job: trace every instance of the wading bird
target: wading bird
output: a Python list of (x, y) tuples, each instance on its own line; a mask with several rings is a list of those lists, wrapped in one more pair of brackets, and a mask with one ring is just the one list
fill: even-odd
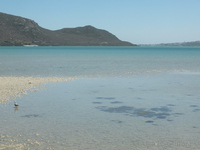
[(14, 101), (14, 105), (15, 107), (20, 106), (15, 102), (17, 101)]

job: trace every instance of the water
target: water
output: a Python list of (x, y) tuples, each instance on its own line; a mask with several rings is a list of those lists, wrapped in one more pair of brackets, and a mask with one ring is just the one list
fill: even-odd
[[(200, 116), (200, 64), (200, 48), (194, 47), (33, 47), (29, 48), (15, 47), (0, 47), (0, 76), (33, 76), (50, 77), (54, 76), (63, 77), (77, 77), (77, 80), (53, 84), (43, 85), (47, 90), (40, 92), (29, 92), (29, 94), (16, 99), (20, 106), (16, 110), (11, 103), (0, 109), (0, 135), (7, 135), (19, 141), (13, 143), (24, 143), (29, 144), (29, 148), (34, 149), (45, 149), (49, 148), (60, 149), (95, 149), (99, 150), (104, 149), (128, 149), (126, 150), (167, 149), (171, 150), (178, 149), (183, 150), (200, 149), (200, 124), (199, 120)], [(3, 143), (9, 143), (9, 141), (0, 141)], [(39, 147), (36, 142), (40, 143)]]
[(174, 48), (174, 47), (169, 48), (167, 47), (29, 47), (31, 48), (23, 47), (11, 47), (5, 48), (0, 47), (0, 75), (11, 76), (64, 76), (62, 77), (71, 76), (81, 76), (79, 77), (88, 76), (118, 76), (131, 75), (160, 72), (178, 72), (182, 71), (191, 72), (199, 72), (200, 68), (199, 66), (200, 62), (199, 56), (200, 52), (199, 48), (195, 47), (185, 47), (187, 48), (178, 47)]

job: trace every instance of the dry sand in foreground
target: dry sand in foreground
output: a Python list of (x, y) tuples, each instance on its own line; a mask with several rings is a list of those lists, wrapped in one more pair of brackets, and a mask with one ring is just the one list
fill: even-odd
[(42, 78), (24, 77), (0, 77), (0, 105), (3, 104), (8, 104), (6, 103), (10, 100), (12, 100), (16, 97), (20, 97), (21, 94), (27, 94), (26, 92), (27, 90), (31, 90), (33, 91), (38, 89), (36, 88), (40, 85), (48, 83), (51, 83), (64, 81), (71, 80), (71, 78), (55, 78), (57, 77), (51, 78)]

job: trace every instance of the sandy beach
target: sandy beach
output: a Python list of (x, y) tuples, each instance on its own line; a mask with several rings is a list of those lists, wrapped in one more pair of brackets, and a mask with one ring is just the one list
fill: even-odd
[(67, 81), (72, 79), (70, 78), (55, 78), (57, 77), (51, 78), (42, 78), (24, 77), (0, 77), (0, 105), (5, 104), (6, 104), (10, 101), (15, 99), (16, 97), (20, 97), (21, 94), (27, 94), (28, 89), (29, 90), (31, 91), (42, 90), (37, 88), (39, 87), (37, 86), (44, 84), (58, 82)]

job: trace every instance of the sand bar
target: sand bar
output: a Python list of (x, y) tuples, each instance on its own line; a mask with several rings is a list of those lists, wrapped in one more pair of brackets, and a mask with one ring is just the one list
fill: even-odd
[(20, 97), (21, 94), (27, 94), (27, 93), (28, 90), (33, 91), (38, 89), (36, 88), (40, 85), (50, 83), (61, 82), (65, 81), (72, 80), (72, 78), (55, 78), (57, 77), (49, 78), (43, 78), (25, 77), (0, 77), (0, 105), (2, 104), (6, 104), (10, 101), (15, 99), (16, 97)]

